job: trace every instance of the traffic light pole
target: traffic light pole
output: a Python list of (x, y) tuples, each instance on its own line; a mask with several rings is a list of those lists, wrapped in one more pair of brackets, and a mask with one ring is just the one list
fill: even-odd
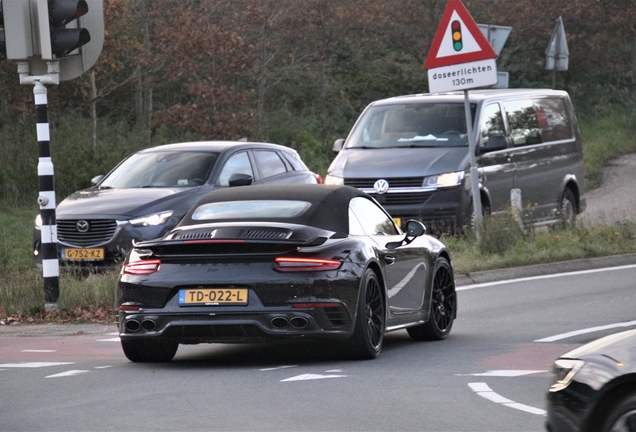
[(50, 61), (48, 68), (48, 74), (43, 76), (30, 76), (28, 62), (18, 62), (18, 69), (21, 84), (34, 84), (33, 90), (36, 110), (36, 123), (39, 154), (38, 175), (39, 195), (37, 201), (40, 208), (40, 215), (42, 220), (41, 231), (41, 251), (45, 298), (45, 310), (52, 310), (57, 309), (57, 303), (59, 296), (59, 263), (57, 241), (56, 210), (56, 202), (54, 184), (54, 172), (50, 149), (50, 135), (48, 119), (47, 87), (43, 84), (58, 84), (59, 63)]

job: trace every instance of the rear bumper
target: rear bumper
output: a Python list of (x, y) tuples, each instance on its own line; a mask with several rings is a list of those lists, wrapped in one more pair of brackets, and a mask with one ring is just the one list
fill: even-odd
[(150, 310), (142, 312), (126, 313), (120, 312), (118, 316), (118, 326), (121, 339), (157, 339), (175, 341), (182, 344), (215, 343), (241, 343), (310, 338), (343, 340), (349, 338), (353, 332), (352, 321), (344, 306), (336, 311), (326, 311), (322, 309), (294, 310), (286, 309), (257, 312), (229, 313), (195, 313), (191, 314), (155, 313)]

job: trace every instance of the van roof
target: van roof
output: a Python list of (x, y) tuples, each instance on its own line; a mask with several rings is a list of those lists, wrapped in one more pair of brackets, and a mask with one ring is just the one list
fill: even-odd
[[(469, 91), (468, 95), (471, 102), (480, 102), (486, 100), (512, 98), (519, 96), (539, 96), (556, 95), (569, 97), (567, 92), (561, 90), (543, 89), (476, 89)], [(372, 102), (371, 105), (378, 105), (399, 103), (424, 102), (464, 102), (464, 91), (457, 91), (455, 92), (433, 93), (427, 93), (397, 96), (379, 100)]]

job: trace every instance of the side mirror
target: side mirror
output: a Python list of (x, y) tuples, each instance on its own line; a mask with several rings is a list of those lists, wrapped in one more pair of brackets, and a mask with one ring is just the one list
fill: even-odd
[(416, 220), (408, 220), (406, 224), (406, 232), (407, 236), (412, 237), (418, 237), (423, 235), (426, 233), (426, 229), (425, 225), (421, 222)]
[(508, 146), (508, 140), (505, 135), (494, 135), (489, 137), (485, 144), (480, 148), (480, 153), (486, 153), (506, 149)]
[(345, 139), (339, 139), (334, 142), (332, 150), (337, 153), (338, 152), (341, 150), (342, 150)]
[(245, 174), (239, 173), (235, 173), (230, 176), (229, 181), (229, 185), (230, 187), (251, 185), (253, 181), (253, 180), (252, 176)]
[(91, 186), (96, 186), (104, 177), (104, 175), (100, 175), (93, 177), (91, 180)]
[(410, 244), (415, 238), (424, 235), (426, 231), (426, 227), (422, 222), (415, 220), (408, 220), (406, 223), (406, 231), (404, 239), (400, 241), (387, 243), (385, 247), (388, 249), (395, 249), (401, 246)]

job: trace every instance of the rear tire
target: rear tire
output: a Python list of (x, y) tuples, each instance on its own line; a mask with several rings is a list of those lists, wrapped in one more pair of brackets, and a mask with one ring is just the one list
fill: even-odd
[(376, 358), (381, 351), (385, 329), (385, 322), (386, 312), (384, 298), (381, 285), (374, 271), (367, 268), (360, 283), (360, 291), (357, 309), (356, 319), (353, 336), (346, 342), (346, 350), (351, 358), (361, 360), (368, 360)]
[(161, 363), (171, 361), (175, 355), (179, 344), (176, 342), (160, 342), (152, 340), (121, 340), (121, 343), (124, 353), (129, 360), (133, 362), (154, 363)]
[(457, 313), (457, 299), (452, 268), (448, 260), (440, 256), (436, 262), (433, 275), (431, 299), (429, 319), (426, 323), (413, 327), (407, 328), (408, 335), (415, 340), (420, 341), (443, 340), (449, 335), (455, 318)]
[(571, 189), (567, 188), (564, 192), (559, 205), (559, 210), (560, 224), (563, 229), (565, 229), (573, 225), (575, 221), (576, 217), (576, 200), (574, 194)]

